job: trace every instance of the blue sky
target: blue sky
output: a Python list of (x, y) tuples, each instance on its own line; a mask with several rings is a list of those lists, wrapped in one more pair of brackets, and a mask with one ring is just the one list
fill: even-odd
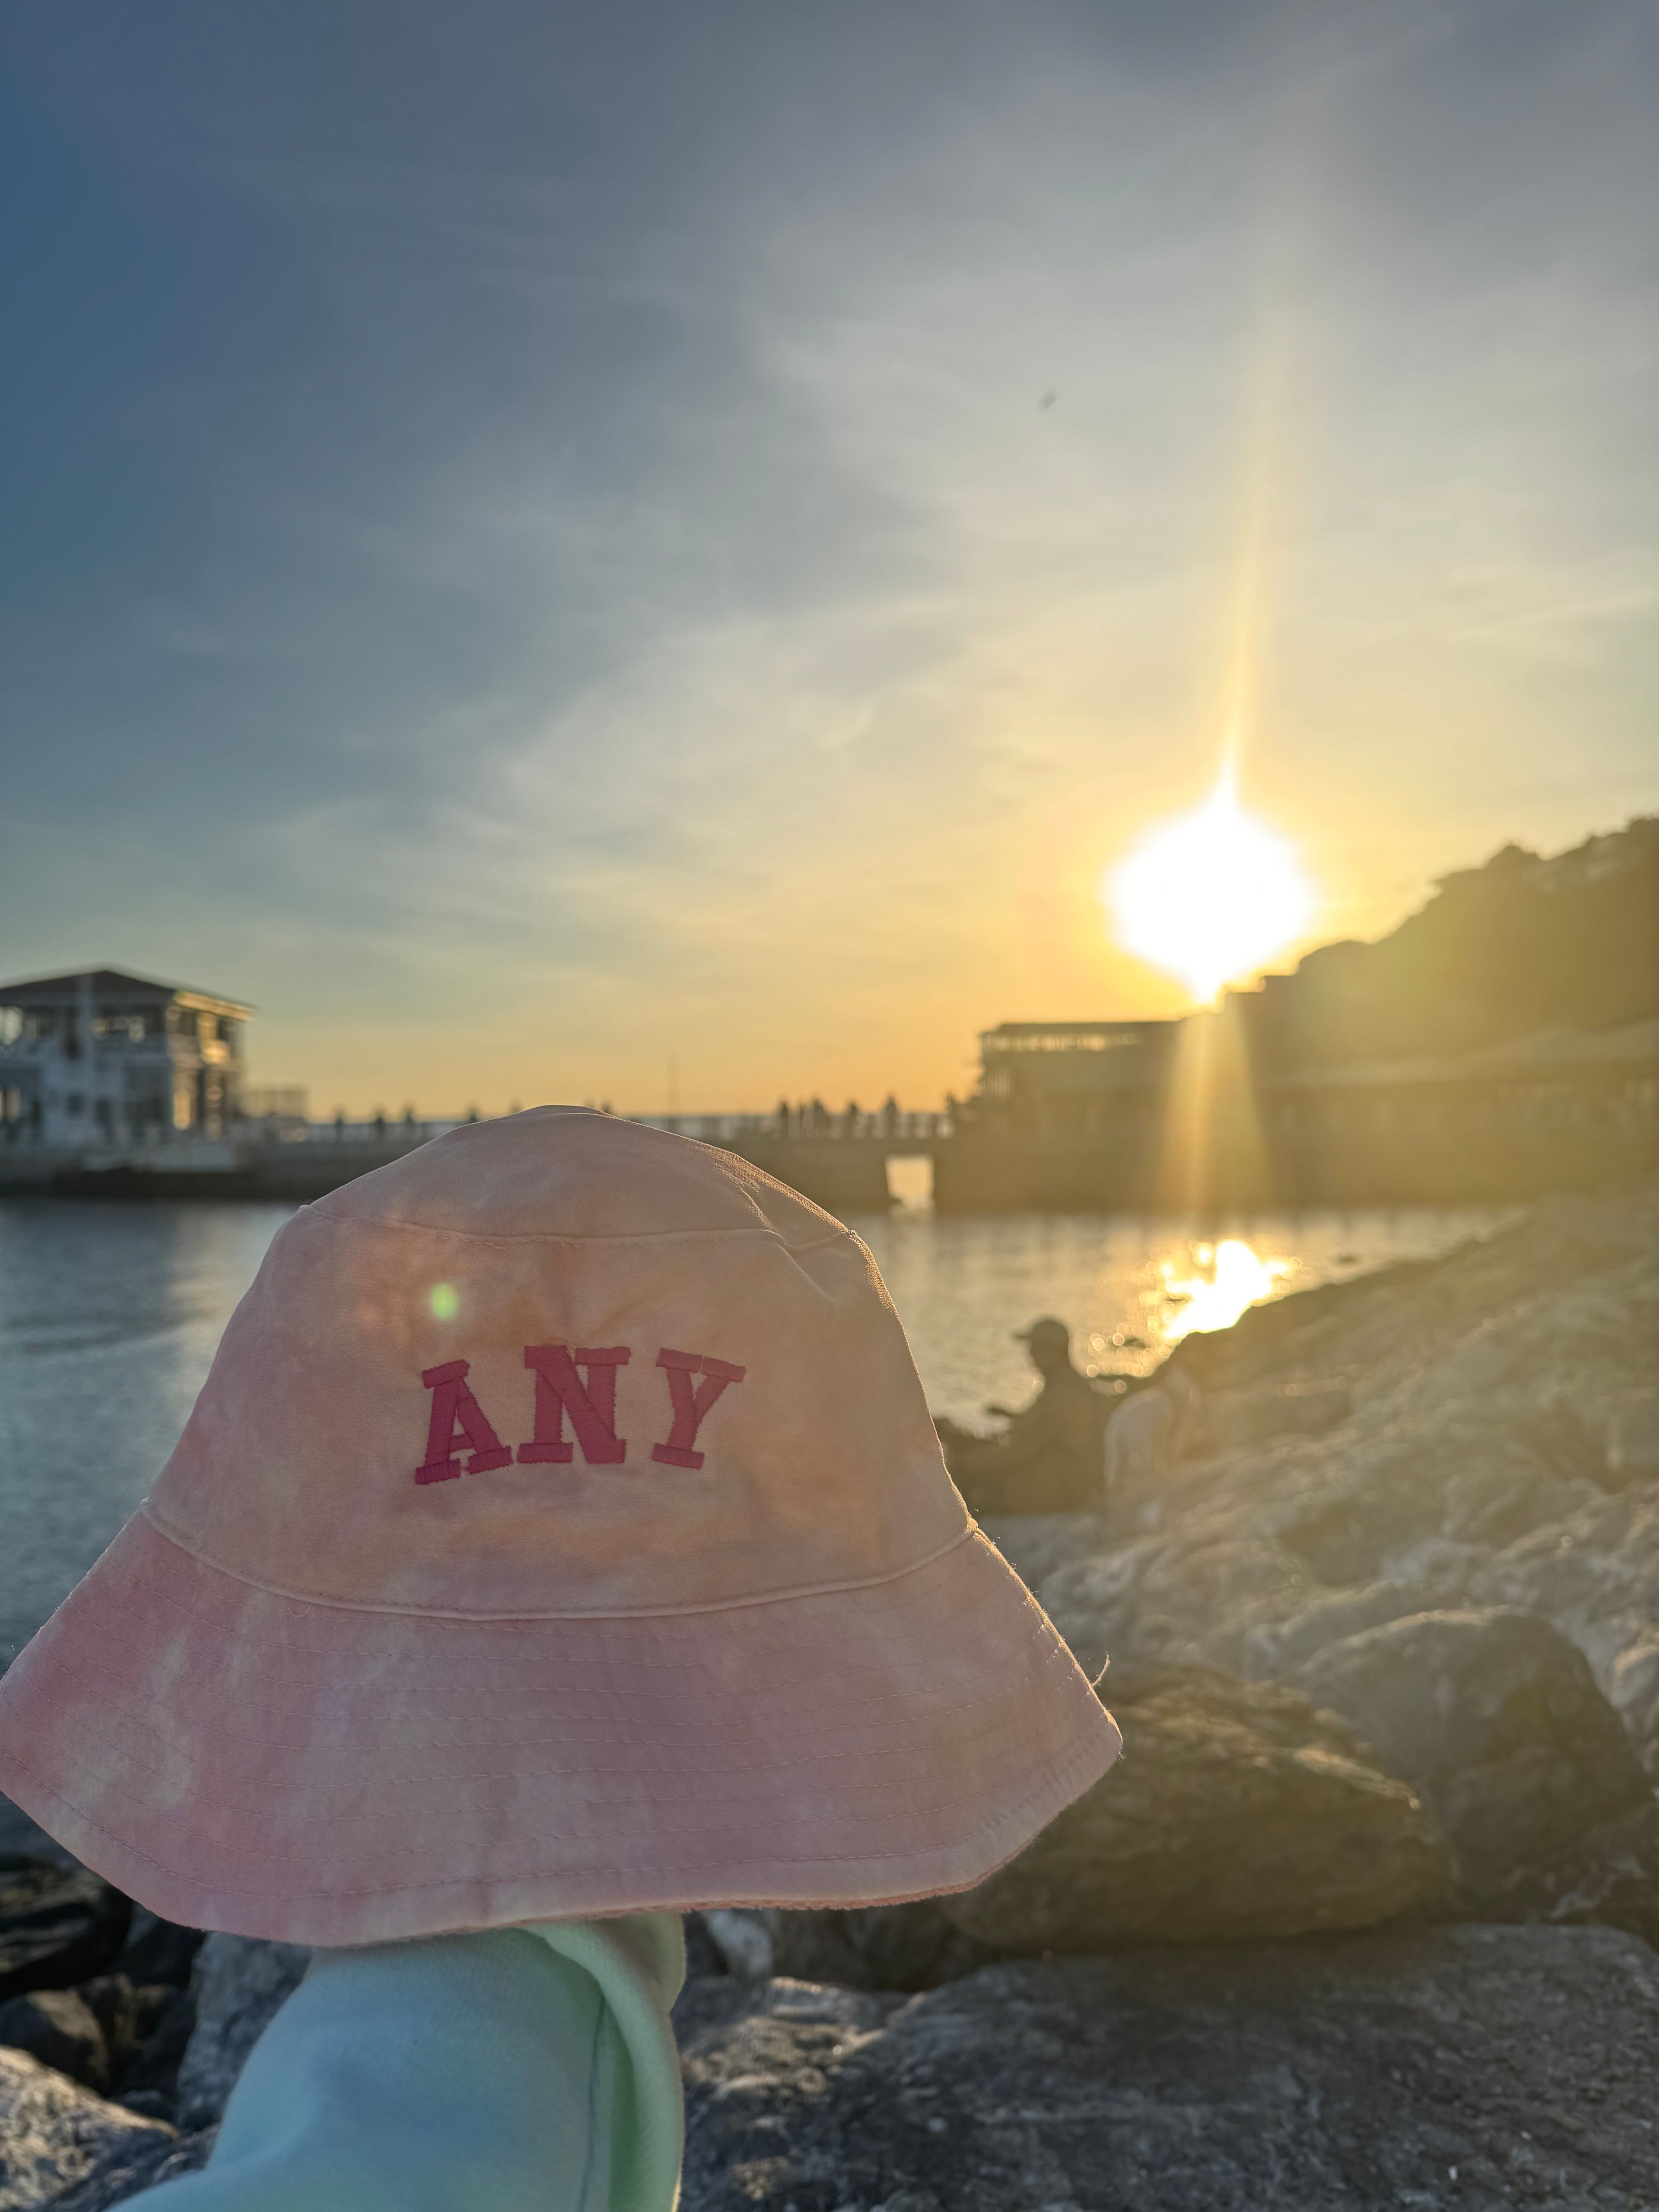
[(1440, 874), (1510, 839), (1556, 848), (1654, 805), (1656, 23), (1641, 4), (1101, 5), (551, 6), (21, 0), (4, 16), (4, 642), (0, 964), (10, 975), (109, 960), (252, 998), (257, 1076), (310, 1082), (318, 1110), (594, 1097), (659, 1110), (673, 1060), (684, 1107), (769, 1103), (781, 1091), (928, 1103), (967, 1083), (975, 1030), (1000, 1018), (1173, 1012), (1182, 994), (1107, 942), (1097, 878), (1146, 824), (1194, 802), (1214, 777), (1242, 611), (1253, 633), (1244, 794), (1300, 844), (1322, 896), (1310, 941), (1389, 927)]

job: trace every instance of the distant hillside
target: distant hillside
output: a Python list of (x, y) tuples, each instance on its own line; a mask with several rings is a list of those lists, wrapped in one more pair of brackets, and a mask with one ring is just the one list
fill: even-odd
[(1659, 817), (1649, 817), (1548, 859), (1508, 844), (1484, 865), (1443, 878), (1429, 903), (1387, 936), (1371, 944), (1349, 940), (1319, 948), (1288, 975), (1267, 977), (1261, 988), (1231, 997), (1259, 1060), (1284, 1067), (1469, 1051), (1553, 1026), (1600, 1028), (1659, 1015)]

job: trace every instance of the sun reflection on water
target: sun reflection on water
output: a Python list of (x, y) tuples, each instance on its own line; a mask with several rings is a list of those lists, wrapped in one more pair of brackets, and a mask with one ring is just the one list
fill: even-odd
[(1242, 1238), (1230, 1237), (1191, 1247), (1195, 1272), (1184, 1275), (1177, 1272), (1177, 1262), (1166, 1259), (1158, 1263), (1161, 1288), (1149, 1295), (1152, 1324), (1163, 1341), (1171, 1345), (1188, 1334), (1230, 1328), (1249, 1306), (1273, 1295), (1278, 1284), (1297, 1271), (1294, 1261), (1260, 1255)]

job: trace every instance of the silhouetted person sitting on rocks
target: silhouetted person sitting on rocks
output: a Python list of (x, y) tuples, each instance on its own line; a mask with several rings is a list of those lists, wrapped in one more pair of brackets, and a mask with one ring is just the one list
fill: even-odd
[(944, 1419), (937, 1422), (950, 1470), (970, 1509), (977, 1514), (1030, 1513), (1096, 1510), (1099, 1507), (1102, 1439), (1110, 1405), (1071, 1362), (1069, 1329), (1058, 1319), (1045, 1316), (1018, 1334), (1043, 1382), (1034, 1401), (1017, 1413), (994, 1405), (987, 1409), (1007, 1420), (1006, 1431), (988, 1437), (976, 1435)]

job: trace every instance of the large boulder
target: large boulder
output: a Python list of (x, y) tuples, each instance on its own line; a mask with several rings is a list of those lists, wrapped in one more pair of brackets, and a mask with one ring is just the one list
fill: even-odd
[(1558, 1468), (1534, 1420), (1517, 1410), (1496, 1411), (1481, 1403), (1431, 1418), (1424, 1406), (1364, 1407), (1362, 1419), (1328, 1439), (1306, 1464), (1316, 1479), (1286, 1489), (1283, 1499), (1263, 1511), (1260, 1526), (1327, 1585), (1338, 1586), (1398, 1572), (1398, 1562), (1430, 1538), (1497, 1549), (1598, 1502), (1602, 1493), (1592, 1480)]
[(170, 2129), (161, 2141), (123, 2145), (100, 2159), (81, 2181), (50, 2200), (44, 2212), (105, 2212), (159, 2185), (198, 2171), (208, 2162), (218, 2131), (216, 2127), (200, 2133), (173, 2136)]
[(1235, 1672), (1243, 1638), (1254, 1622), (1300, 1610), (1318, 1593), (1304, 1563), (1276, 1543), (1207, 1521), (1198, 1524), (1073, 1559), (1048, 1572), (1036, 1589), (1040, 1601), (1088, 1674), (1097, 1674), (1109, 1658), (1121, 1666), (1206, 1660)]
[(1194, 1442), (1194, 1449), (1212, 1453), (1283, 1437), (1319, 1435), (1340, 1425), (1352, 1412), (1352, 1390), (1345, 1377), (1313, 1382), (1268, 1382), (1231, 1390), (1205, 1407)]
[(982, 1529), (1027, 1585), (1035, 1590), (1057, 1567), (1099, 1550), (1106, 1540), (1105, 1523), (1099, 1516), (1091, 1513), (984, 1516)]
[(1051, 1824), (1018, 1857), (972, 1891), (940, 1900), (940, 1911), (966, 1934), (1003, 1952), (1088, 1951), (1134, 1944), (1255, 1941), (1369, 1926), (1444, 1908), (1453, 1887), (1449, 1856), (1437, 1824), (1407, 1784), (1385, 1772), (1347, 1728), (1294, 1692), (1244, 1682), (1204, 1667), (1167, 1667), (1110, 1683), (1110, 1701), (1124, 1733), (1125, 1753), (1114, 1770)]
[(1147, 1561), (1136, 1593), (1136, 1645), (1140, 1659), (1196, 1656), (1200, 1644), (1213, 1640), (1218, 1626), (1239, 1633), (1262, 1614), (1275, 1617), (1308, 1602), (1316, 1587), (1302, 1562), (1278, 1544), (1262, 1539), (1201, 1528), (1171, 1541)]
[(216, 2124), (255, 2042), (303, 1976), (310, 1957), (309, 1948), (216, 1932), (209, 1936), (197, 1954), (191, 1987), (195, 2014), (194, 2027), (177, 2075), (177, 2109), (179, 2126), (198, 2130)]
[(1436, 1811), (1451, 1839), (1464, 1898), (1469, 1908), (1488, 1914), (1530, 1910), (1598, 1911), (1643, 1924), (1642, 1890), (1655, 1878), (1655, 1812), (1653, 1786), (1618, 1715), (1600, 1692), (1585, 1656), (1547, 1620), (1516, 1610), (1420, 1613), (1323, 1647), (1294, 1677), (1310, 1698), (1345, 1718), (1371, 1745), (1389, 1771), (1411, 1781)]
[(1118, 1954), (1109, 1959), (1005, 1964), (910, 2000), (790, 1983), (693, 1984), (678, 2008), (689, 2101), (684, 2212), (1320, 2212), (1532, 2204), (1559, 2211), (1659, 2203), (1659, 2133), (1652, 2125), (1652, 2083), (1659, 2075), (1659, 1959), (1636, 1938), (1610, 1929), (1454, 1928), (1270, 1947)]
[(1486, 1559), (1470, 1583), (1467, 1603), (1483, 1609), (1506, 1607), (1537, 1613), (1553, 1620), (1588, 1656), (1605, 1690), (1612, 1688), (1612, 1670), (1626, 1650), (1652, 1639), (1659, 1616), (1659, 1489), (1604, 1498), (1556, 1525), (1534, 1532)]
[(6, 2000), (0, 2007), (0, 2046), (22, 2050), (101, 2094), (107, 2094), (154, 2025), (172, 1993), (161, 1986), (136, 1990), (123, 1973), (95, 1978), (73, 1990), (39, 1990)]
[[(1565, 1370), (1576, 1391), (1605, 1398), (1607, 1382), (1626, 1383), (1632, 1296), (1620, 1279), (1650, 1273), (1659, 1242), (1659, 1188), (1637, 1199), (1547, 1198), (1510, 1226), (1432, 1261), (1410, 1261), (1249, 1309), (1231, 1329), (1189, 1336), (1176, 1356), (1214, 1403), (1227, 1391), (1272, 1382), (1313, 1383), (1351, 1377), (1357, 1399), (1375, 1398), (1399, 1387), (1419, 1391), (1425, 1370), (1453, 1369), (1445, 1396), (1518, 1388), (1535, 1401), (1558, 1395)], [(1514, 1314), (1533, 1334), (1526, 1358), (1511, 1360), (1505, 1340), (1492, 1332), (1493, 1318)], [(1553, 1350), (1571, 1335), (1571, 1358), (1559, 1361)]]
[(1324, 1647), (1397, 1620), (1423, 1612), (1434, 1600), (1432, 1579), (1387, 1577), (1332, 1591), (1322, 1591), (1299, 1609), (1252, 1623), (1240, 1637), (1239, 1668), (1250, 1680), (1293, 1680), (1296, 1670)]
[(1601, 1425), (1604, 1450), (1605, 1479), (1612, 1487), (1622, 1488), (1659, 1485), (1659, 1389), (1650, 1387), (1630, 1389), (1606, 1409)]
[[(1187, 1340), (1176, 1356), (1206, 1392), (1208, 1455), (1180, 1468), (1161, 1526), (1177, 1533), (1200, 1521), (1281, 1545), (1328, 1588), (1415, 1575), (1417, 1555), (1435, 1540), (1484, 1554), (1534, 1541), (1539, 1567), (1566, 1567), (1568, 1581), (1588, 1579), (1565, 1537), (1569, 1525), (1621, 1499), (1654, 1504), (1659, 1414), (1650, 1353), (1659, 1328), (1659, 1191), (1638, 1202), (1595, 1208), (1546, 1204), (1511, 1231), (1443, 1258), (1285, 1298), (1246, 1314), (1233, 1329)], [(1270, 1434), (1255, 1409), (1270, 1401), (1334, 1408), (1346, 1386), (1352, 1411), (1331, 1427)], [(1588, 1607), (1625, 1606), (1638, 1595), (1616, 1562)], [(1516, 1601), (1549, 1612), (1601, 1667), (1602, 1658), (1554, 1603), (1519, 1593)]]
[(1609, 1670), (1609, 1698), (1620, 1713), (1648, 1772), (1659, 1784), (1659, 1632), (1641, 1637), (1621, 1651)]
[(34, 1990), (68, 1988), (112, 1966), (126, 1937), (131, 1914), (131, 1900), (87, 1869), (46, 1856), (6, 1854), (0, 1856), (0, 2001)]
[(33, 2208), (61, 2202), (59, 2193), (107, 2172), (166, 2155), (174, 2146), (174, 2130), (113, 2106), (58, 2070), (21, 2051), (0, 2047), (0, 2212), (33, 2212)]
[(0, 2004), (0, 2047), (29, 2054), (45, 2065), (100, 2094), (107, 2092), (112, 2076), (110, 2052), (101, 2024), (86, 1999), (76, 1990), (41, 1990), (15, 1996)]
[(1148, 1567), (1166, 1548), (1158, 1539), (1144, 1539), (1109, 1551), (1094, 1550), (1051, 1568), (1032, 1586), (1045, 1611), (1087, 1674), (1097, 1677), (1115, 1655), (1121, 1662), (1138, 1656), (1134, 1634), (1139, 1590)]

